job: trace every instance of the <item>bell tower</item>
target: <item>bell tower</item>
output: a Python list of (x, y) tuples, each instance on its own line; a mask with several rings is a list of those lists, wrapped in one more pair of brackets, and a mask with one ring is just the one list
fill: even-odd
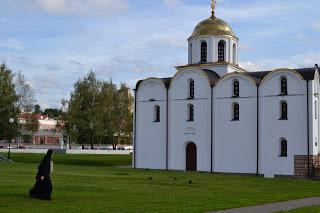
[(238, 65), (238, 54), (239, 40), (233, 31), (230, 25), (215, 16), (216, 5), (216, 1), (212, 0), (211, 9), (211, 15), (209, 18), (202, 21), (196, 26), (192, 34), (188, 40), (188, 65), (191, 66), (195, 65), (199, 66), (215, 68), (214, 71), (221, 75), (228, 72), (243, 71)]

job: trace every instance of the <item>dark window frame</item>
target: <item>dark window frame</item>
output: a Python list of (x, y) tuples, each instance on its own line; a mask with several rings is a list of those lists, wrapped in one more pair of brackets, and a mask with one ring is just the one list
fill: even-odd
[(280, 84), (280, 90), (281, 88), (280, 93), (280, 95), (288, 95), (288, 85), (287, 78), (285, 77), (281, 77)]
[(238, 80), (235, 80), (233, 83), (233, 97), (239, 97), (240, 95), (240, 84)]
[(288, 147), (287, 140), (285, 139), (281, 139), (280, 144), (280, 156), (278, 157), (288, 157)]
[(201, 47), (200, 60), (201, 63), (207, 63), (207, 56), (208, 50), (208, 46), (206, 41), (202, 41), (201, 43)]
[(286, 101), (281, 101), (280, 104), (281, 110), (280, 108), (281, 112), (280, 110), (281, 115), (280, 113), (280, 119), (278, 120), (288, 120), (288, 105)]
[(224, 40), (220, 40), (218, 44), (218, 62), (224, 62), (226, 61), (226, 57), (225, 59), (226, 55), (225, 56), (226, 49), (226, 42)]
[(189, 82), (189, 99), (194, 99), (195, 85), (194, 80), (191, 79)]
[(161, 110), (159, 105), (156, 105), (154, 108), (155, 112), (153, 113), (155, 113), (154, 122), (156, 123), (160, 122)]
[(240, 119), (240, 107), (238, 103), (233, 103), (233, 117), (232, 121), (239, 121)]
[(186, 121), (190, 122), (193, 122), (194, 120), (194, 105), (193, 104), (189, 104), (188, 107), (188, 120)]

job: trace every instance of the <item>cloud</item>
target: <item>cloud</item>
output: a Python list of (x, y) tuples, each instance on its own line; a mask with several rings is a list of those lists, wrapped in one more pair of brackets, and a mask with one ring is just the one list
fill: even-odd
[(51, 14), (76, 15), (106, 15), (113, 14), (119, 12), (128, 10), (128, 4), (127, 0), (30, 0), (26, 1), (14, 0), (10, 0), (9, 4), (15, 8), (26, 9), (45, 12)]
[(6, 40), (0, 40), (0, 48), (4, 48), (15, 49), (20, 50), (18, 49), (23, 49), (24, 47), (24, 43), (17, 39), (11, 38), (10, 38)]
[(239, 50), (248, 52), (252, 52), (253, 50), (254, 49), (250, 46), (244, 43), (240, 43), (239, 46)]
[(176, 6), (180, 4), (181, 4), (181, 0), (164, 0), (164, 3), (169, 6)]
[(320, 21), (317, 22), (313, 24), (313, 29), (318, 32), (320, 32)]
[(320, 64), (320, 53), (309, 52), (309, 53), (300, 54), (285, 58), (285, 57), (281, 59), (272, 58), (252, 61), (240, 61), (239, 66), (244, 68), (248, 70), (249, 71), (257, 71), (272, 70), (278, 68), (292, 68), (290, 69), (299, 68), (314, 67), (315, 64)]

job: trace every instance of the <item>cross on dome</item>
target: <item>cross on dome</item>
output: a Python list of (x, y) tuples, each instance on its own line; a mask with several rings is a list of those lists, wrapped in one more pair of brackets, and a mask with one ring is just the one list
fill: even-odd
[(212, 16), (214, 16), (215, 12), (215, 7), (217, 2), (215, 1), (217, 0), (212, 0), (211, 9), (212, 7)]

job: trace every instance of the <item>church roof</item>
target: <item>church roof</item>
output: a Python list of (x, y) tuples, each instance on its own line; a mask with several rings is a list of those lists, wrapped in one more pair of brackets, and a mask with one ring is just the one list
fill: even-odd
[(227, 35), (231, 36), (236, 37), (236, 36), (231, 27), (224, 21), (215, 17), (213, 14), (210, 18), (204, 20), (198, 24), (195, 28), (191, 37), (202, 36), (220, 36)]
[[(172, 77), (169, 77), (165, 78), (158, 78), (163, 81), (163, 82), (166, 87), (166, 88), (170, 88), (169, 87)], [(139, 80), (136, 85), (135, 90), (137, 91), (140, 85), (145, 79), (143, 80)]]
[[(311, 67), (313, 68), (309, 68), (293, 69), (297, 72), (305, 79), (303, 80), (314, 80), (315, 70), (315, 68)], [(257, 71), (255, 72), (245, 72), (245, 74), (250, 76), (256, 81), (257, 85), (259, 85), (266, 75), (273, 71)], [(215, 72), (211, 70), (207, 69), (202, 69), (203, 72), (208, 76), (210, 83), (211, 87), (212, 85), (213, 87), (220, 78), (220, 76)], [(163, 82), (167, 89), (168, 88), (169, 88), (172, 77), (168, 77), (166, 78), (160, 78)], [(135, 91), (136, 90), (138, 90), (139, 86), (143, 81), (144, 80), (139, 80), (136, 85)]]
[[(296, 71), (306, 80), (314, 80), (315, 68), (302, 68), (300, 69), (293, 69)], [(257, 84), (259, 85), (265, 76), (269, 74), (269, 73), (273, 71), (259, 71), (255, 72), (247, 72), (246, 74), (250, 75), (252, 77), (256, 80)]]
[(208, 77), (210, 82), (210, 85), (213, 86), (217, 83), (216, 82), (220, 79), (220, 76), (215, 72), (211, 70), (207, 69), (202, 69), (202, 71), (204, 71)]

